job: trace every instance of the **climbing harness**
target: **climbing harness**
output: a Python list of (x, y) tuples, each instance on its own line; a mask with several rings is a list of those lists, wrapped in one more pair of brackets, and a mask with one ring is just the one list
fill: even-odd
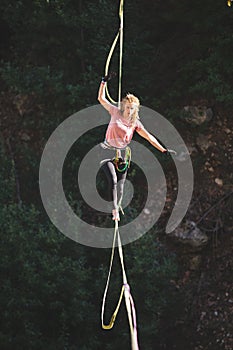
[[(100, 144), (103, 149), (115, 150), (115, 156), (112, 160), (117, 170), (117, 171), (122, 172), (126, 171), (130, 166), (131, 158), (131, 150), (129, 146), (127, 146), (124, 148), (118, 148), (111, 146), (106, 140)], [(124, 149), (125, 153), (124, 159), (122, 158), (121, 157), (121, 151), (123, 151)]]
[(119, 158), (119, 153), (117, 149), (116, 151), (115, 158), (113, 158), (113, 162), (117, 170), (117, 171), (122, 173), (126, 171), (130, 166), (131, 156), (131, 151), (130, 147), (127, 146), (125, 150), (125, 154), (124, 159), (120, 157)]
[[(118, 313), (123, 297), (124, 295), (131, 336), (131, 350), (139, 350), (137, 335), (136, 310), (133, 299), (127, 279), (124, 263), (123, 250), (119, 230), (117, 217), (114, 218), (115, 225), (112, 249), (111, 254), (108, 275), (103, 297), (101, 313), (101, 321), (103, 329), (108, 330), (112, 328)], [(118, 252), (120, 260), (122, 272), (122, 286), (119, 298), (115, 309), (108, 325), (104, 323), (104, 317), (107, 294), (109, 287), (116, 244), (118, 247)], [(112, 56), (118, 40), (120, 37), (119, 71), (118, 94), (118, 108), (120, 108), (121, 100), (121, 91), (122, 69), (123, 47), (123, 10), (124, 0), (120, 0), (119, 12), (120, 26), (117, 34), (113, 42), (107, 58), (105, 69), (105, 75), (107, 76)], [(105, 149), (115, 150), (115, 156), (112, 160), (118, 172), (125, 172), (129, 168), (131, 159), (131, 150), (128, 146), (124, 149), (112, 147), (106, 140), (101, 143), (101, 147)], [(117, 102), (112, 99), (108, 91), (107, 84), (106, 82), (106, 94), (108, 98), (112, 103), (116, 104)], [(117, 211), (121, 210), (122, 214), (125, 215), (121, 205), (122, 197), (121, 197), (118, 203)], [(124, 158), (121, 157), (121, 150), (125, 150)]]
[(126, 162), (121, 158), (115, 158), (114, 157), (113, 162), (118, 172), (124, 173), (127, 169), (128, 169), (129, 165), (127, 161)]

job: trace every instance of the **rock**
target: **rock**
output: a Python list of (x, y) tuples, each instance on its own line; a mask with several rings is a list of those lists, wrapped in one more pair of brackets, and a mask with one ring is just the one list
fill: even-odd
[[(233, 231), (233, 225), (231, 225), (231, 222), (228, 226), (228, 222), (225, 226), (225, 231), (228, 233), (232, 233)], [(231, 238), (232, 242), (233, 240), (233, 235)]]
[(26, 105), (28, 100), (28, 96), (26, 95), (19, 94), (17, 95), (16, 95), (13, 101), (14, 105), (15, 105), (18, 112), (20, 116), (23, 116), (26, 111)]
[(27, 133), (23, 132), (20, 136), (21, 140), (24, 141), (30, 141), (31, 138), (30, 137)]
[(208, 140), (208, 139), (205, 135), (201, 134), (197, 137), (196, 142), (196, 143), (201, 150), (205, 153), (208, 148), (212, 145), (212, 142)]
[(228, 134), (232, 133), (230, 132), (232, 131), (228, 128), (225, 128), (222, 130)]
[(185, 114), (184, 119), (185, 117), (186, 122), (192, 125), (200, 125), (211, 120), (213, 116), (213, 112), (212, 109), (205, 106), (185, 106), (184, 108)]
[(143, 212), (147, 215), (151, 214), (150, 213), (150, 210), (148, 208), (144, 208)]
[(183, 147), (185, 146), (181, 144), (180, 146), (179, 144), (175, 146), (175, 149), (177, 153), (174, 157), (175, 157), (175, 159), (181, 162), (186, 162), (184, 161), (190, 160), (190, 154), (197, 152), (198, 152), (195, 146), (193, 145), (186, 145), (186, 147)]
[(186, 221), (173, 231), (171, 232), (170, 236), (180, 243), (187, 245), (192, 248), (192, 250), (198, 251), (203, 248), (207, 244), (208, 240), (208, 236), (199, 229), (194, 222), (190, 221)]
[(189, 263), (190, 267), (189, 265), (190, 270), (198, 270), (200, 266), (201, 262), (201, 256), (199, 255), (195, 255), (197, 256), (192, 257)]
[(190, 156), (188, 152), (182, 151), (178, 153), (177, 154), (175, 157), (178, 161), (183, 162), (188, 161), (186, 160), (190, 159)]
[(222, 185), (223, 187), (223, 180), (219, 178), (215, 178), (215, 183), (221, 187)]
[(193, 154), (198, 153), (198, 151), (195, 145), (196, 144), (187, 144), (186, 142), (186, 145), (189, 151), (189, 154)]
[(205, 161), (205, 170), (208, 170), (210, 172), (214, 172), (214, 169), (212, 165), (207, 161), (206, 163)]

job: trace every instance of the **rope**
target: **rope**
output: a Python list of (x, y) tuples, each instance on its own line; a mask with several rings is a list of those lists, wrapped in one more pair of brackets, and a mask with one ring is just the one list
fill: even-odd
[(122, 269), (123, 281), (124, 291), (125, 301), (128, 317), (130, 329), (131, 337), (131, 344), (132, 350), (139, 350), (138, 342), (137, 337), (137, 329), (136, 316), (136, 312), (132, 295), (130, 291), (130, 287), (128, 283), (127, 282), (127, 278), (125, 270), (124, 263), (123, 251), (120, 236), (119, 229), (118, 231), (118, 248)]
[[(105, 75), (108, 75), (109, 68), (112, 56), (119, 38), (120, 36), (120, 45), (119, 64), (119, 76), (118, 93), (118, 106), (120, 109), (121, 95), (121, 88), (122, 82), (121, 84), (122, 76), (122, 71), (123, 51), (123, 14), (124, 14), (123, 10), (124, 0), (120, 0), (119, 13), (120, 22), (120, 26), (115, 38), (113, 42), (106, 61), (105, 71)], [(107, 83), (106, 86), (106, 94), (108, 98), (112, 103), (117, 104), (116, 100), (113, 100), (109, 93)]]
[[(112, 251), (110, 261), (108, 276), (103, 298), (102, 307), (101, 317), (102, 329), (108, 330), (112, 328), (114, 324), (116, 318), (124, 295), (130, 330), (131, 338), (131, 350), (139, 350), (137, 335), (136, 311), (132, 295), (130, 291), (130, 287), (127, 281), (127, 277), (125, 269), (124, 262), (123, 250), (120, 237), (119, 229), (117, 220), (115, 220), (115, 227), (113, 240)], [(114, 311), (110, 320), (109, 324), (105, 325), (104, 322), (104, 314), (107, 294), (109, 287), (110, 280), (115, 250), (116, 238), (118, 243), (118, 250), (122, 271), (122, 280), (123, 284), (117, 305)]]
[(119, 13), (120, 21), (120, 48), (119, 65), (119, 79), (118, 96), (118, 106), (120, 109), (121, 95), (121, 86), (122, 74), (122, 70), (123, 52), (123, 25), (124, 21), (123, 14), (123, 5), (124, 1), (122, 0), (121, 0), (120, 5)]
[[(111, 253), (110, 262), (107, 280), (104, 292), (102, 304), (101, 317), (102, 329), (108, 330), (112, 328), (114, 324), (116, 318), (124, 295), (130, 330), (131, 336), (131, 350), (139, 350), (137, 335), (136, 311), (135, 308), (133, 298), (130, 291), (130, 287), (128, 283), (124, 263), (123, 250), (119, 231), (118, 222), (119, 221), (115, 220), (115, 225), (112, 249)], [(115, 250), (116, 238), (118, 243), (118, 251), (121, 265), (122, 273), (122, 281), (123, 283), (118, 302), (110, 320), (109, 324), (104, 324), (104, 316), (107, 293), (108, 292), (113, 263)], [(117, 34), (113, 42), (107, 58), (105, 69), (105, 75), (108, 75), (109, 66), (111, 61), (112, 56), (119, 38), (120, 38), (119, 68), (119, 74), (118, 97), (118, 106), (120, 109), (121, 97), (122, 66), (123, 56), (123, 10), (124, 0), (120, 0), (119, 13), (120, 22), (120, 26)], [(125, 156), (126, 160), (126, 167), (128, 167), (130, 163), (131, 157), (131, 151), (129, 147), (127, 147)], [(116, 104), (117, 102), (112, 99), (109, 93), (108, 88), (106, 83), (106, 94), (108, 98), (111, 102)], [(124, 213), (121, 204), (122, 198), (121, 197), (117, 207)]]
[(116, 307), (114, 312), (112, 316), (109, 324), (107, 325), (104, 324), (104, 315), (106, 300), (106, 298), (109, 286), (110, 279), (112, 268), (114, 258), (115, 246), (116, 239), (118, 231), (118, 223), (119, 222), (115, 221), (115, 227), (113, 241), (112, 250), (111, 254), (110, 263), (107, 281), (104, 293), (102, 305), (101, 318), (102, 328), (106, 330), (110, 329), (113, 327), (117, 314), (119, 310), (123, 295), (124, 291), (124, 286), (122, 286), (122, 287), (119, 299)]

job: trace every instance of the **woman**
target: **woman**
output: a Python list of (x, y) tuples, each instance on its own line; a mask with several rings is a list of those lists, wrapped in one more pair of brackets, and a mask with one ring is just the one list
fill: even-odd
[(112, 183), (112, 187), (113, 211), (112, 209), (113, 220), (120, 220), (119, 213), (119, 206), (117, 202), (117, 183), (119, 183), (120, 201), (122, 200), (124, 183), (127, 175), (127, 165), (120, 172), (118, 165), (119, 159), (122, 163), (121, 150), (126, 149), (132, 138), (135, 131), (141, 136), (147, 140), (156, 148), (163, 153), (167, 153), (169, 151), (161, 145), (156, 139), (155, 137), (148, 132), (140, 121), (138, 113), (140, 105), (139, 99), (132, 94), (128, 94), (122, 99), (120, 108), (116, 107), (108, 101), (105, 95), (106, 83), (111, 77), (111, 75), (103, 77), (99, 89), (98, 100), (103, 107), (110, 113), (111, 119), (106, 132), (105, 140), (103, 146), (117, 151), (117, 159), (107, 161), (104, 165), (104, 170), (109, 178), (110, 177)]

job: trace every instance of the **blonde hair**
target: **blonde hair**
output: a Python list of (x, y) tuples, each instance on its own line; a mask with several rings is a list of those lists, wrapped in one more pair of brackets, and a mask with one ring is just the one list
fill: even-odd
[(123, 114), (125, 105), (127, 102), (133, 104), (135, 108), (133, 113), (131, 117), (130, 124), (131, 122), (132, 126), (135, 124), (137, 119), (139, 119), (139, 113), (138, 115), (140, 105), (140, 101), (139, 100), (135, 95), (129, 93), (122, 99), (121, 104), (121, 111)]

